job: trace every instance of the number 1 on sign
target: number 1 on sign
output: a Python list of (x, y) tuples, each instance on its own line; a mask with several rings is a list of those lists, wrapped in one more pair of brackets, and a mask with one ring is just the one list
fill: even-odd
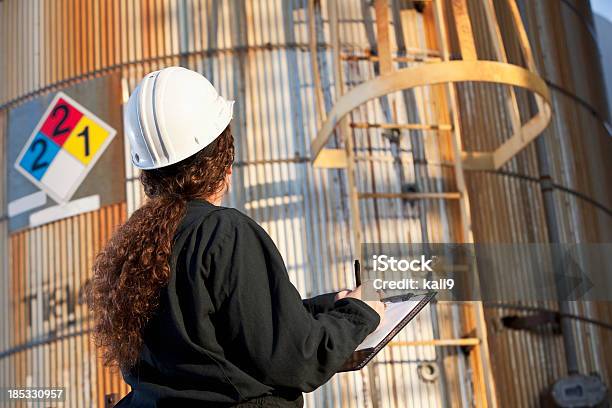
[(78, 123), (67, 140), (63, 147), (67, 151), (84, 164), (86, 164), (95, 157), (97, 152), (101, 147), (108, 136), (109, 132), (93, 121), (88, 117), (84, 115)]
[(76, 136), (83, 137), (84, 141), (84, 153), (85, 157), (91, 156), (90, 155), (90, 151), (89, 130), (89, 126), (87, 126)]

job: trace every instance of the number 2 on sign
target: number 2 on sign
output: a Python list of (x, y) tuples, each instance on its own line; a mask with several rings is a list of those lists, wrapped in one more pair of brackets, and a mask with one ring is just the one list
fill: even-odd
[(56, 138), (70, 131), (70, 128), (67, 127), (61, 128), (68, 117), (69, 111), (66, 105), (60, 105), (56, 107), (52, 110), (52, 115), (54, 118), (59, 111), (63, 112), (63, 115), (54, 128), (52, 136)]
[(84, 147), (85, 153), (84, 153), (86, 157), (90, 155), (90, 151), (89, 132), (89, 126), (87, 126), (76, 136), (83, 137), (84, 141)]
[(34, 172), (45, 167), (49, 166), (49, 162), (41, 160), (44, 156), (47, 149), (47, 145), (46, 141), (42, 139), (38, 139), (31, 145), (29, 150), (34, 153), (38, 146), (41, 146), (40, 151), (33, 162), (31, 167), (31, 171)]

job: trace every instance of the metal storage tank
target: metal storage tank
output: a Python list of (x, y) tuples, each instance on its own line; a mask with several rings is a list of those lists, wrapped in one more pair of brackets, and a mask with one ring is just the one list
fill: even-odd
[[(612, 241), (611, 130), (590, 9), (583, 0), (435, 0), (431, 1), (237, 0), (0, 0), (0, 151), (2, 155), (0, 202), (0, 291), (5, 317), (0, 334), (0, 387), (65, 386), (67, 407), (110, 406), (129, 390), (118, 374), (102, 365), (89, 339), (89, 316), (80, 296), (96, 253), (111, 234), (144, 200), (122, 133), (122, 106), (144, 73), (178, 64), (204, 73), (225, 97), (237, 99), (234, 123), (237, 151), (232, 193), (227, 203), (257, 220), (271, 235), (284, 257), (290, 277), (304, 297), (352, 285), (352, 262), (361, 242), (608, 242)], [(338, 375), (306, 399), (306, 406), (370, 407), (441, 406), (539, 406), (541, 394), (568, 370), (562, 337), (552, 332), (542, 335), (505, 329), (499, 320), (505, 315), (558, 308), (555, 302), (524, 305), (440, 302), (427, 308), (366, 370)], [(395, 70), (460, 59), (499, 60), (501, 44), (507, 62), (529, 69), (525, 40), (552, 104), (551, 122), (544, 132), (496, 169), (458, 169), (443, 162), (456, 160), (459, 146), (468, 151), (492, 150), (507, 140), (515, 124), (504, 100), (508, 86), (475, 82), (413, 88), (374, 98), (352, 110), (346, 123), (336, 126), (328, 147), (343, 148), (356, 160), (339, 168), (316, 168), (312, 143), (344, 93)], [(18, 152), (53, 96), (62, 90), (116, 128), (118, 135), (75, 195), (83, 203), (53, 220), (47, 207), (16, 213), (17, 192), (37, 193), (24, 187), (12, 169)], [(574, 303), (566, 312), (583, 318), (569, 319), (578, 367), (582, 373), (597, 372), (609, 386), (612, 378), (611, 332), (593, 321), (612, 321), (612, 308), (607, 303)], [(535, 108), (529, 93), (516, 89), (519, 122), (533, 116)], [(498, 290), (518, 278), (489, 271)], [(473, 42), (465, 44), (467, 21)], [(518, 276), (528, 286), (530, 276)]]

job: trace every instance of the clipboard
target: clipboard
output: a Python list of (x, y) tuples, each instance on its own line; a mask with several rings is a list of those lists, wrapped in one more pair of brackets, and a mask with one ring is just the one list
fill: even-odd
[[(382, 299), (392, 304), (398, 304), (417, 301), (416, 298), (420, 298), (417, 304), (410, 308), (406, 315), (398, 322), (388, 334), (373, 347), (361, 349), (354, 351), (350, 358), (343, 365), (338, 372), (355, 371), (361, 369), (370, 361), (425, 307), (435, 296), (437, 292), (429, 292), (425, 294), (416, 295), (410, 294), (397, 296), (392, 298)], [(368, 339), (377, 338), (375, 336), (381, 336), (377, 329), (367, 337), (362, 344), (367, 343)]]

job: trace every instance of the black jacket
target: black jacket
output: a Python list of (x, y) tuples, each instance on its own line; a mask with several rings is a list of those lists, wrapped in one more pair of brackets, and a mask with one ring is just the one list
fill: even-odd
[(327, 294), (303, 301), (289, 279), (281, 256), (268, 234), (255, 222), (237, 210), (215, 206), (202, 200), (188, 202), (186, 215), (176, 233), (171, 262), (172, 275), (168, 285), (162, 292), (158, 312), (148, 325), (144, 337), (144, 346), (137, 365), (123, 375), (133, 390), (117, 406), (146, 407), (228, 406), (257, 397), (275, 395), (288, 400), (301, 399), (301, 393), (312, 391), (330, 379), (358, 345), (380, 323), (377, 313), (362, 301), (353, 299), (334, 300), (335, 294)]

